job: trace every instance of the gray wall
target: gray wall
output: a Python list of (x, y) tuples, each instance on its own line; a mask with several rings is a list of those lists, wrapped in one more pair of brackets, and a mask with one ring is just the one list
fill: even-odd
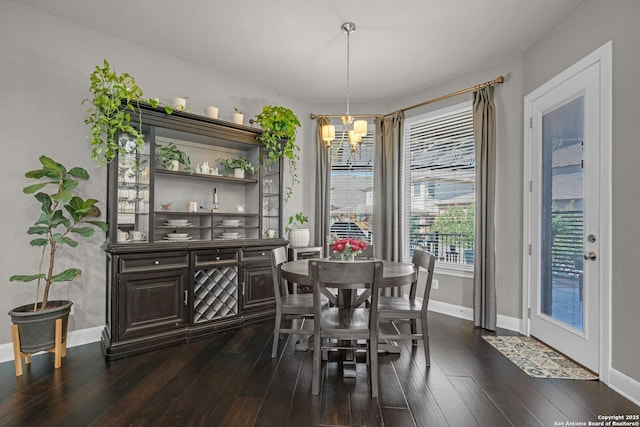
[(639, 109), (636, 102), (640, 97), (640, 27), (637, 23), (640, 13), (640, 2), (633, 0), (602, 1), (594, 0), (585, 0), (570, 15), (525, 53), (523, 59), (524, 70), (523, 91), (527, 94), (566, 68), (604, 44), (611, 39), (613, 43), (613, 184), (612, 276), (612, 367), (634, 379), (640, 381), (640, 335), (637, 331), (640, 320), (640, 290), (638, 275), (637, 247), (640, 240), (640, 228), (638, 224), (640, 209), (637, 186), (640, 181), (640, 144), (638, 140), (638, 129)]
[[(106, 167), (95, 167), (90, 158), (90, 148), (86, 138), (89, 129), (83, 123), (86, 108), (80, 102), (89, 96), (89, 74), (106, 57), (114, 70), (132, 74), (147, 97), (157, 97), (168, 103), (173, 96), (190, 96), (194, 113), (203, 113), (205, 106), (212, 104), (219, 106), (221, 119), (229, 119), (235, 105), (244, 108), (245, 122), (260, 111), (264, 104), (277, 104), (292, 108), (304, 123), (297, 136), (302, 149), (299, 172), (303, 187), (313, 182), (313, 157), (310, 142), (309, 111), (305, 105), (259, 87), (186, 63), (168, 55), (133, 44), (13, 3), (0, 2), (0, 139), (5, 157), (0, 173), (3, 202), (0, 206), (0, 214), (5, 225), (0, 254), (0, 278), (3, 288), (0, 304), (0, 313), (7, 313), (12, 307), (33, 302), (36, 285), (8, 282), (11, 274), (30, 274), (36, 270), (39, 251), (28, 245), (29, 239), (25, 232), (39, 216), (39, 207), (33, 198), (22, 193), (22, 189), (28, 182), (23, 173), (38, 167), (38, 156), (45, 154), (68, 166), (82, 166), (90, 172), (91, 179), (85, 194), (106, 203)], [(83, 268), (83, 276), (69, 284), (54, 285), (53, 298), (74, 300), (76, 313), (70, 318), (70, 331), (104, 325), (105, 297), (105, 257), (100, 247), (104, 237), (96, 235), (76, 250), (67, 250), (60, 258), (59, 269), (68, 264)], [(286, 216), (312, 205), (314, 192), (297, 189), (285, 210)], [(8, 315), (0, 315), (0, 343), (10, 342), (10, 321)]]

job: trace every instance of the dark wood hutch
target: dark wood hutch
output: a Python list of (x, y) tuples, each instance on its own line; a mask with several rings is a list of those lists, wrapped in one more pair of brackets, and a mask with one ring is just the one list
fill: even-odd
[[(132, 120), (141, 119), (145, 142), (143, 148), (137, 150), (129, 135), (119, 134), (119, 143), (129, 151), (109, 164), (107, 214), (110, 229), (104, 249), (107, 255), (107, 281), (106, 324), (101, 341), (107, 359), (116, 359), (205, 336), (273, 316), (275, 308), (270, 267), (269, 250), (288, 243), (282, 237), (282, 163), (265, 166), (262, 162), (264, 149), (256, 138), (260, 130), (185, 112), (166, 113), (161, 109), (142, 105), (139, 116), (132, 113)], [(173, 144), (189, 157), (196, 172), (186, 171), (183, 165), (176, 170), (163, 169), (157, 164), (156, 147)], [(224, 175), (218, 159), (242, 157), (250, 161), (257, 170), (256, 174), (242, 177)], [(276, 230), (276, 237), (267, 237), (266, 230)]]

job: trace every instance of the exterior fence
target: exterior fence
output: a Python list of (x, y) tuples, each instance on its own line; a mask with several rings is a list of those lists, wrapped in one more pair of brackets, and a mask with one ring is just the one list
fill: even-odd
[(458, 233), (440, 233), (436, 232), (427, 234), (421, 233), (411, 233), (411, 250), (416, 249), (426, 250), (436, 256), (437, 261), (465, 265), (473, 265), (474, 251), (474, 243), (472, 237)]

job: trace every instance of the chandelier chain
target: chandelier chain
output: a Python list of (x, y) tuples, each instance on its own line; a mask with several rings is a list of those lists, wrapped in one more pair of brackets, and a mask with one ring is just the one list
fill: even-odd
[(347, 38), (347, 64), (346, 75), (347, 83), (346, 87), (347, 89), (346, 98), (347, 104), (346, 113), (347, 117), (349, 115), (350, 105), (350, 35), (352, 31), (351, 28), (346, 28)]

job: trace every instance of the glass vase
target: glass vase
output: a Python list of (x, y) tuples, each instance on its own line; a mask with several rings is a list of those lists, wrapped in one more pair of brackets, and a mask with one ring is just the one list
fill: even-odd
[(353, 262), (355, 259), (355, 254), (352, 252), (348, 253), (342, 252), (341, 255), (341, 260), (345, 262)]

